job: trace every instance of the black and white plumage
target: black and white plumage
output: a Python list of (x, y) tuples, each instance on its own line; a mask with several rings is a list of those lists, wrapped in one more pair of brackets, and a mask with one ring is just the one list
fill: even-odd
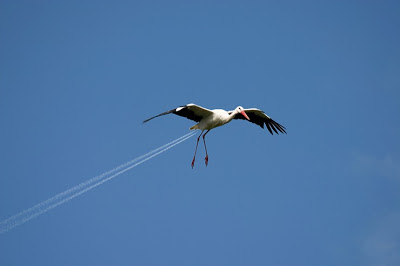
[[(273, 131), (277, 134), (279, 134), (278, 131), (286, 134), (285, 127), (281, 125), (272, 119), (261, 110), (256, 108), (251, 108), (249, 109), (244, 109), (244, 111), (248, 116), (250, 119), (248, 121), (258, 125), (262, 128), (264, 128), (264, 124), (265, 124), (270, 133), (273, 135)], [(244, 119), (243, 117), (237, 114), (236, 114), (233, 119)], [(229, 111), (228, 114), (229, 114), (233, 111)]]
[(162, 113), (158, 115), (152, 117), (143, 121), (143, 123), (145, 123), (153, 119), (154, 118), (172, 113), (180, 116), (185, 117), (196, 122), (198, 122), (203, 118), (211, 114), (213, 112), (212, 111), (197, 105), (193, 104), (186, 104), (188, 105), (181, 106)]
[[(202, 134), (206, 152), (205, 162), (208, 166), (208, 155), (205, 140), (206, 134), (212, 129), (223, 125), (235, 119), (246, 119), (250, 122), (256, 124), (262, 128), (266, 125), (267, 129), (273, 136), (274, 132), (279, 135), (278, 131), (282, 133), (286, 133), (286, 128), (272, 119), (261, 110), (256, 108), (245, 109), (239, 105), (235, 110), (229, 111), (218, 109), (210, 110), (200, 106), (191, 103), (165, 112), (145, 120), (143, 123), (147, 122), (154, 118), (172, 113), (173, 114), (181, 116), (199, 123), (189, 128), (192, 130), (198, 129), (202, 131), (197, 140), (195, 154), (192, 163), (192, 168), (193, 168), (199, 140)], [(203, 135), (204, 130), (208, 131)]]

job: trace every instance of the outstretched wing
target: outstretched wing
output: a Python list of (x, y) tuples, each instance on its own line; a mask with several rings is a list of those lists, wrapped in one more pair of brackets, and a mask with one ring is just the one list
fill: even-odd
[(143, 121), (144, 124), (154, 118), (172, 113), (186, 118), (194, 121), (198, 122), (205, 117), (206, 117), (212, 114), (212, 111), (208, 109), (202, 107), (192, 103), (184, 106), (181, 106), (177, 108), (173, 109), (152, 117)]
[[(249, 122), (251, 122), (258, 125), (262, 128), (264, 128), (264, 124), (265, 124), (270, 133), (273, 134), (273, 130), (276, 134), (279, 134), (278, 131), (286, 134), (285, 127), (281, 125), (272, 119), (261, 110), (256, 108), (252, 108), (248, 109), (244, 109), (244, 111), (248, 116), (251, 120), (248, 120), (242, 115), (240, 113), (235, 115), (234, 119), (243, 119)], [(230, 113), (234, 111), (232, 111), (227, 112)]]

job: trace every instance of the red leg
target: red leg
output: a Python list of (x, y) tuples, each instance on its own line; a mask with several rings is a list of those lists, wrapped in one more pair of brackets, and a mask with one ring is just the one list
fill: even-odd
[(191, 165), (193, 169), (194, 166), (195, 158), (197, 151), (198, 144), (200, 137), (203, 133), (203, 131), (202, 131), (197, 140), (195, 151), (193, 159)]
[(206, 166), (208, 166), (208, 154), (206, 146), (205, 138), (206, 134), (211, 130), (208, 130), (203, 136), (203, 140), (206, 153), (205, 162)]

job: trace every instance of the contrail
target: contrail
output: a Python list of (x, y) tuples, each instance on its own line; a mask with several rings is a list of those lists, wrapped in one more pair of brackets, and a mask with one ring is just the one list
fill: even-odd
[(187, 134), (156, 149), (134, 159), (104, 173), (90, 179), (77, 185), (72, 188), (60, 193), (53, 197), (40, 203), (13, 216), (1, 222), (0, 223), (0, 234), (4, 233), (17, 226), (21, 225), (30, 220), (53, 209), (58, 206), (65, 203), (78, 196), (110, 180), (129, 170), (162, 153), (188, 139), (194, 135), (194, 131)]
[(103, 178), (121, 169), (128, 166), (133, 163), (154, 153), (165, 148), (166, 147), (182, 139), (187, 137), (194, 133), (192, 132), (187, 134), (160, 147), (156, 149), (134, 159), (114, 168), (114, 169), (110, 170), (92, 178), (73, 187), (48, 199), (48, 200), (42, 202), (13, 216), (1, 222), (0, 223), (0, 227), (12, 220), (13, 220), (26, 214), (32, 212), (50, 204), (61, 199), (62, 198), (79, 190), (102, 179)]

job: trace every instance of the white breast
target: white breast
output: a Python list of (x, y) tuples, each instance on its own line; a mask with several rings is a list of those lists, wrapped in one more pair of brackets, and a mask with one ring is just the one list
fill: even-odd
[(212, 129), (216, 127), (221, 126), (227, 123), (231, 120), (228, 113), (224, 110), (220, 109), (211, 110), (213, 111), (213, 114), (201, 120), (199, 124), (199, 129), (204, 130)]

